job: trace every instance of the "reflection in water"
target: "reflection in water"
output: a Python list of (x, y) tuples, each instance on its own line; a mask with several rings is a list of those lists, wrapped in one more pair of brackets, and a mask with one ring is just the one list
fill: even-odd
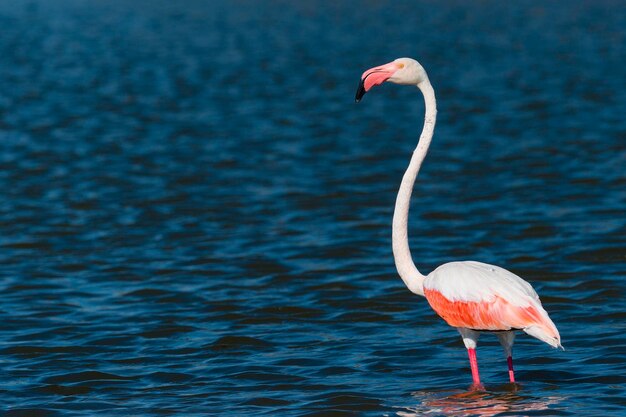
[(402, 411), (397, 412), (397, 416), (406, 417), (429, 415), (460, 416), (464, 417), (475, 416), (488, 417), (500, 415), (501, 413), (527, 415), (531, 410), (533, 415), (542, 415), (541, 411), (545, 411), (547, 416), (553, 414), (554, 410), (549, 408), (549, 406), (561, 403), (565, 398), (561, 396), (551, 396), (540, 398), (520, 395), (517, 390), (501, 392), (471, 391), (454, 393), (446, 392), (432, 392), (418, 391), (411, 395), (420, 401), (419, 405), (407, 407)]

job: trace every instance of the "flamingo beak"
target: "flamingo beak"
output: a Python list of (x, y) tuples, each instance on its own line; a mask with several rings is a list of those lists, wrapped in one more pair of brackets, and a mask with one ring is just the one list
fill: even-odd
[(356, 93), (355, 100), (356, 102), (360, 102), (365, 93), (369, 91), (374, 86), (379, 85), (391, 78), (396, 71), (401, 68), (394, 62), (392, 62), (387, 64), (369, 69), (363, 73)]

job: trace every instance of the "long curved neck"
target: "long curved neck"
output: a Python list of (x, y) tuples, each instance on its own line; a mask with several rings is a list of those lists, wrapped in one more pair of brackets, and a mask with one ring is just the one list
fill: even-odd
[(396, 200), (393, 219), (392, 238), (393, 253), (396, 267), (400, 276), (411, 292), (420, 295), (424, 295), (423, 284), (425, 277), (417, 269), (412, 259), (408, 239), (408, 219), (411, 195), (414, 184), (422, 163), (428, 151), (431, 140), (433, 136), (436, 120), (436, 102), (433, 88), (428, 79), (417, 85), (424, 97), (425, 103), (425, 117), (423, 129), (416, 148), (414, 151), (408, 167), (404, 174)]

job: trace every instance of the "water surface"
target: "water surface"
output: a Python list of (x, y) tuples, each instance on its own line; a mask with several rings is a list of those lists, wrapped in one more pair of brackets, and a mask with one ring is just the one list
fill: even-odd
[[(626, 127), (625, 58), (626, 14), (618, 1), (526, 2), (392, 2), (184, 1), (180, 2), (75, 0), (18, 2), (0, 1), (0, 241), (2, 406), (7, 416), (133, 415), (428, 416), (623, 416), (626, 412), (626, 357), (624, 300), (626, 269)], [(431, 150), (416, 185), (410, 220), (410, 239), (416, 264), (424, 274), (451, 260), (473, 259), (503, 266), (531, 281), (560, 330), (565, 351), (554, 350), (531, 337), (520, 335), (514, 348), (518, 386), (509, 385), (506, 364), (495, 336), (483, 335), (478, 352), (485, 392), (469, 392), (471, 377), (461, 338), (430, 310), (425, 300), (410, 293), (397, 276), (391, 256), (390, 225), (396, 191), (422, 125), (423, 101), (414, 88), (384, 85), (355, 105), (354, 94), (361, 71), (401, 56), (416, 57), (428, 71), (439, 102), (438, 126)]]

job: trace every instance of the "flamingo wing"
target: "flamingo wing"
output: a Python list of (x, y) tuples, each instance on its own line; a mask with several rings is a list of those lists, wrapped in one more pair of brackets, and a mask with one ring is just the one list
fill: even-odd
[(433, 310), (451, 326), (479, 330), (493, 331), (519, 329), (555, 347), (560, 347), (560, 337), (558, 331), (542, 305), (537, 294), (529, 283), (506, 269), (497, 266), (471, 261), (445, 263), (427, 276), (423, 283), (424, 293)]

